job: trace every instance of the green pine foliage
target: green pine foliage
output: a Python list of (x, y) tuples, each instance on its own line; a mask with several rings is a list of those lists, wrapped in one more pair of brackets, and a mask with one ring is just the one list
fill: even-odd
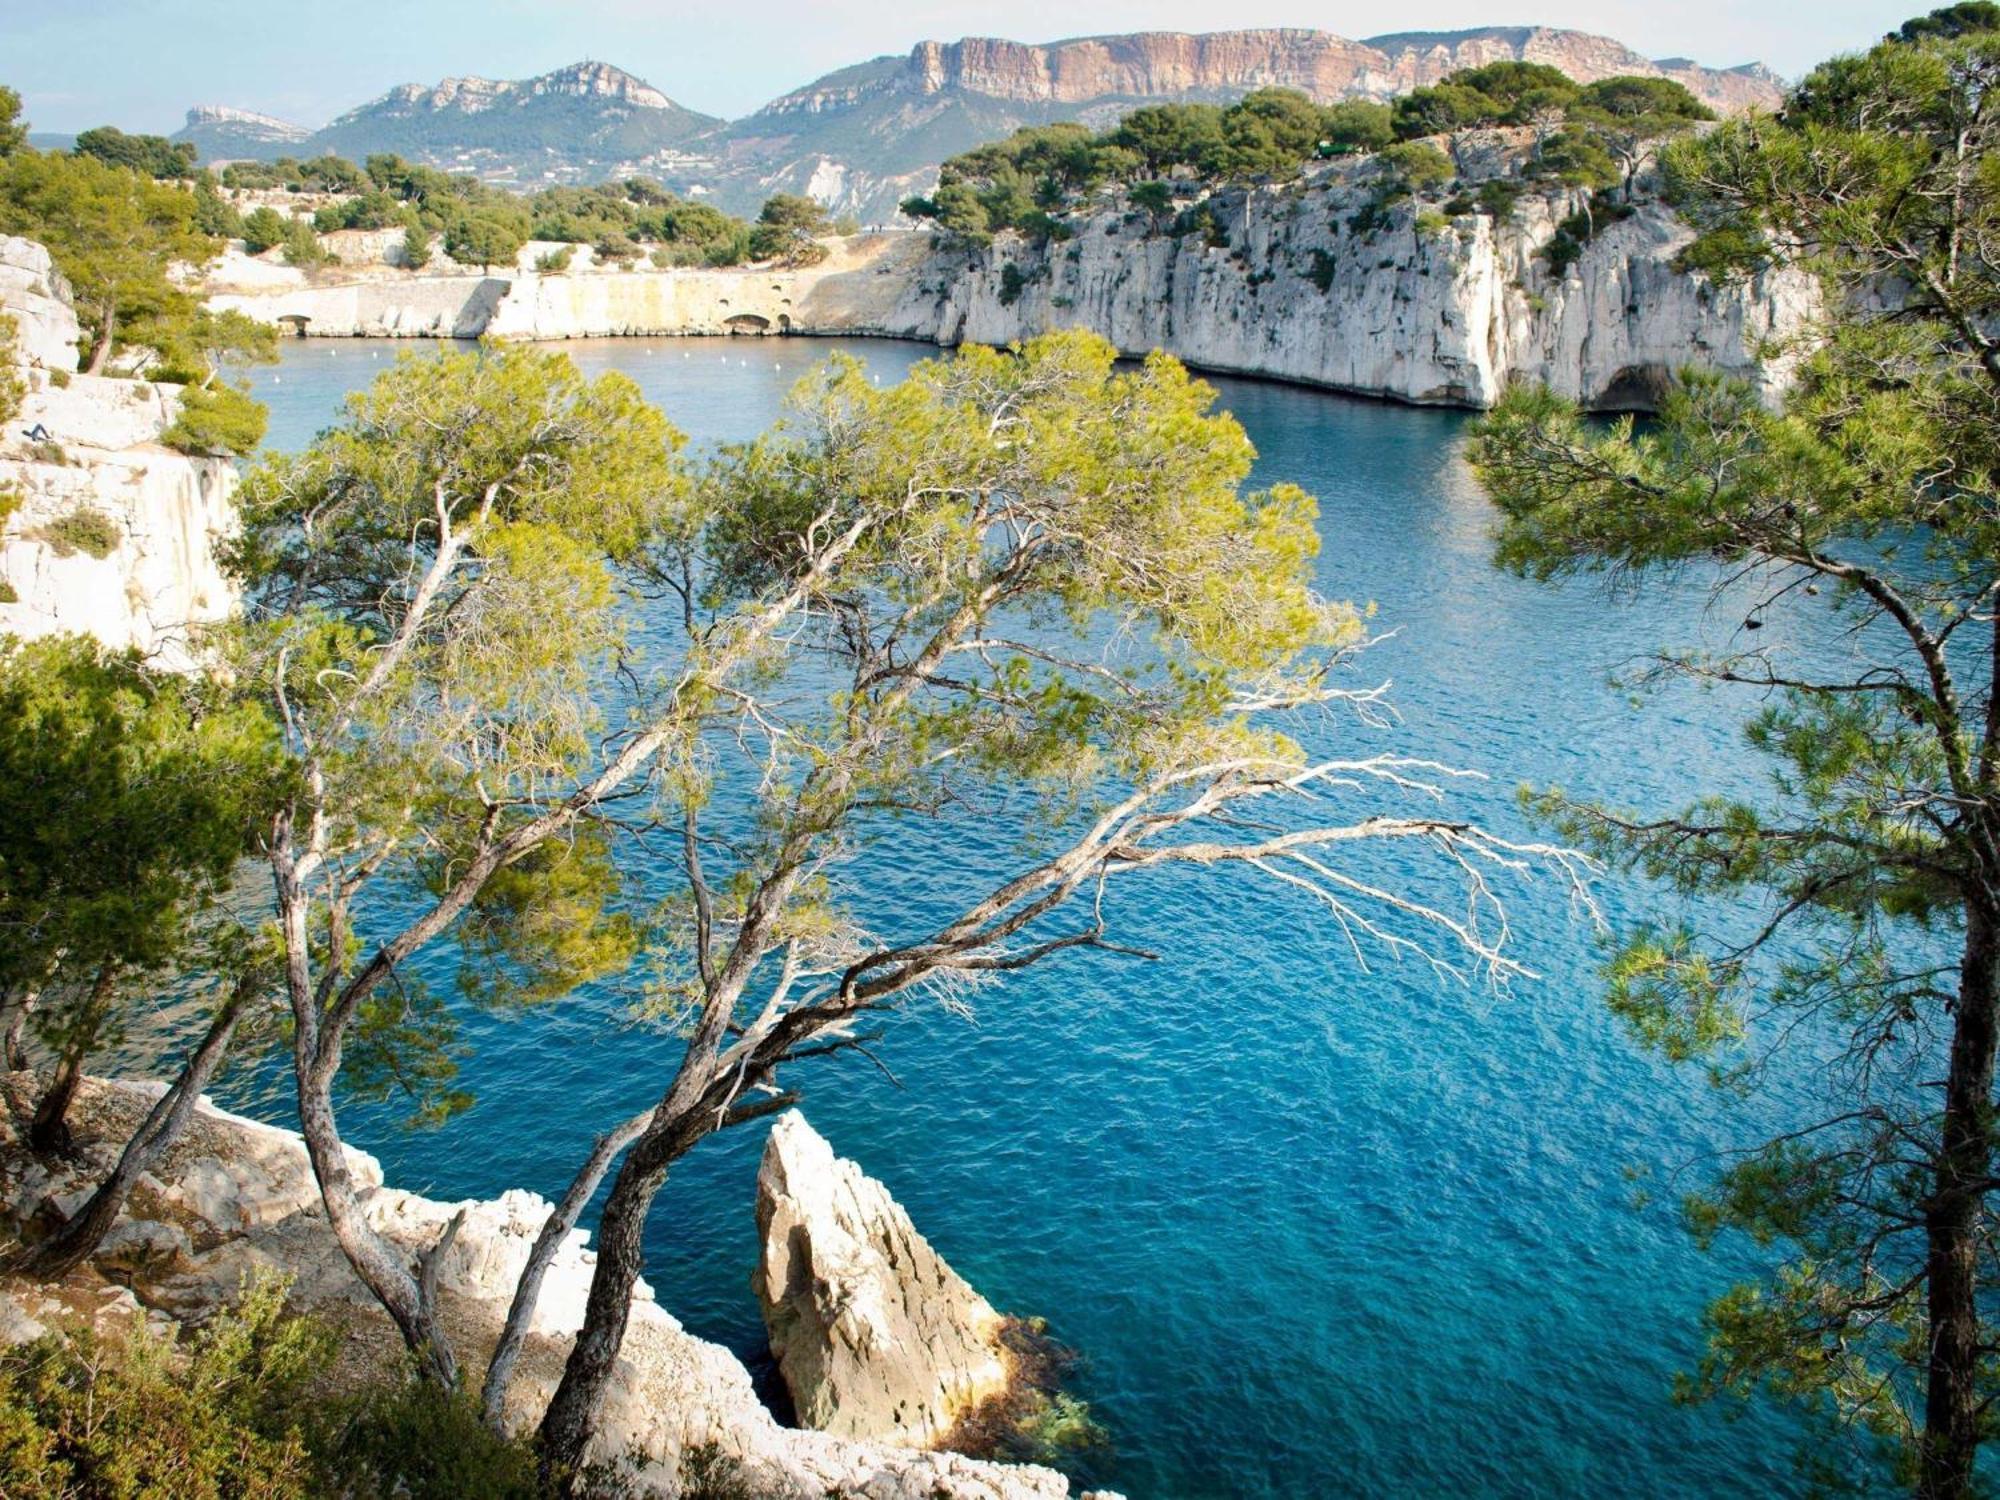
[[(1528, 805), (1568, 837), (1661, 884), (1655, 907), (1607, 952), (1608, 1004), (1642, 1042), (1670, 1060), (1704, 1065), (1730, 1090), (1757, 1088), (1771, 1057), (1841, 1058), (1798, 1128), (1734, 1159), (1688, 1197), (1685, 1217), (1701, 1243), (1735, 1237), (1767, 1248), (1775, 1269), (1719, 1297), (1707, 1313), (1708, 1351), (1681, 1388), (1685, 1398), (1774, 1396), (1802, 1407), (1837, 1437), (1815, 1456), (1858, 1482), (1957, 1500), (1981, 1492), (1992, 1404), (2000, 1395), (2000, 1277), (1989, 1238), (1997, 1143), (1992, 1084), (2000, 1016), (2000, 579), (2000, 270), (1974, 247), (2000, 240), (2000, 9), (1973, 4), (1921, 17), (1869, 52), (1827, 62), (1796, 86), (1781, 116), (1751, 116), (1666, 147), (1662, 166), (1673, 200), (1700, 234), (1684, 263), (1722, 277), (1789, 260), (1818, 275), (1828, 315), (1797, 354), (1799, 377), (1777, 410), (1746, 383), (1689, 369), (1653, 422), (1602, 427), (1547, 390), (1515, 389), (1477, 431), (1472, 458), (1503, 515), (1500, 562), (1538, 578), (1597, 572), (1629, 585), (1711, 563), (1755, 589), (1729, 650), (1663, 654), (1652, 677), (1742, 692), (1755, 703), (1741, 755), (1768, 774), (1759, 793), (1710, 797), (1675, 811), (1634, 811), (1539, 790)], [(1764, 626), (1823, 611), (1842, 627), (1843, 653), (1827, 662), (1762, 647)], [(1706, 918), (1720, 901), (1744, 922)]]
[(1356, 100), (1321, 107), (1299, 92), (1275, 88), (1255, 91), (1233, 105), (1171, 104), (1143, 106), (1101, 133), (1075, 123), (1032, 127), (946, 161), (933, 194), (906, 200), (901, 210), (974, 244), (1008, 228), (1045, 238), (1064, 213), (1087, 208), (1098, 190), (1110, 183), (1127, 187), (1133, 204), (1159, 219), (1167, 178), (1194, 194), (1234, 180), (1289, 180), (1317, 160), (1374, 152), (1391, 162), (1373, 211), (1361, 215), (1372, 226), (1391, 201), (1449, 183), (1457, 175), (1451, 159), (1426, 139), (1499, 126), (1534, 126), (1541, 134), (1526, 175), (1565, 186), (1601, 187), (1630, 179), (1650, 142), (1713, 118), (1712, 112), (1671, 79), (1616, 77), (1585, 86), (1544, 65), (1504, 62), (1466, 71), (1386, 105)]

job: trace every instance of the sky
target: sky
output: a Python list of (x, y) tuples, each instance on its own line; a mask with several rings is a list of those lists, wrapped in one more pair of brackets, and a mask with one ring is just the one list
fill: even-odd
[(934, 39), (993, 34), (1028, 42), (1124, 31), (1310, 27), (1359, 38), (1394, 30), (1442, 30), (1501, 24), (1561, 26), (1613, 36), (1649, 56), (1687, 56), (1718, 67), (1759, 60), (1793, 78), (1827, 55), (1864, 46), (1927, 4), (1911, 0), (1510, 0), (1506, 11), (1469, 0), (1415, 0), (1393, 7), (1350, 0), (1013, 0), (1003, 5), (966, 0), (424, 0), (0, 0), (0, 80), (23, 94), (26, 115), (37, 130), (70, 132), (108, 122), (129, 130), (170, 133), (191, 104), (228, 104), (315, 126), (401, 82), (432, 83), (445, 76), (527, 77), (584, 58), (610, 62), (637, 74), (691, 109), (734, 118), (837, 67)]

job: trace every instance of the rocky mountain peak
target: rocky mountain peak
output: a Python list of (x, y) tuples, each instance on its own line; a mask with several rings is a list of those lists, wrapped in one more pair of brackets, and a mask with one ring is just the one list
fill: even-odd
[(186, 128), (223, 125), (238, 126), (264, 131), (274, 137), (303, 139), (311, 133), (308, 128), (265, 114), (223, 105), (198, 105), (186, 111)]
[(636, 108), (670, 111), (681, 109), (670, 97), (634, 75), (607, 63), (584, 60), (529, 79), (496, 81), (475, 75), (445, 78), (433, 87), (415, 83), (403, 84), (336, 121), (336, 125), (382, 110), (477, 113), (503, 103), (523, 104), (538, 98), (561, 97), (608, 101)]

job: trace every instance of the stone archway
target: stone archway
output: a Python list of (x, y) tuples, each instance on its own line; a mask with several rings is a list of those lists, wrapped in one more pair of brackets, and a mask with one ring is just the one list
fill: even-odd
[(727, 318), (724, 323), (725, 330), (731, 335), (760, 335), (770, 332), (772, 327), (771, 320), (761, 315), (753, 313), (738, 313)]
[(311, 320), (308, 315), (295, 313), (279, 315), (275, 320), (279, 326), (299, 338), (308, 337), (308, 326)]

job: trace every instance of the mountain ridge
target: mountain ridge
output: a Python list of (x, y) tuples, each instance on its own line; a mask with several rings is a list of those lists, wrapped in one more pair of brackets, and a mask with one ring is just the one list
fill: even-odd
[(773, 191), (803, 192), (864, 219), (887, 220), (903, 196), (928, 189), (942, 160), (1025, 126), (1074, 120), (1101, 127), (1139, 104), (1172, 100), (1226, 102), (1261, 86), (1297, 88), (1323, 103), (1352, 98), (1387, 99), (1466, 68), (1505, 59), (1549, 63), (1583, 82), (1624, 73), (1671, 78), (1725, 113), (1776, 104), (1783, 94), (1778, 76), (1756, 62), (1715, 69), (1681, 58), (1649, 59), (1610, 37), (1557, 28), (1522, 26), (1389, 33), (1359, 41), (1312, 28), (1111, 33), (1035, 44), (985, 36), (919, 41), (906, 54), (886, 54), (836, 69), (732, 122), (689, 110), (645, 80), (605, 62), (585, 61), (519, 81), (458, 75), (431, 85), (403, 83), (313, 131), (251, 112), (204, 106), (173, 139), (195, 141), (207, 160), (332, 152), (358, 159), (382, 150), (522, 188), (644, 174), (735, 211), (750, 213)]

